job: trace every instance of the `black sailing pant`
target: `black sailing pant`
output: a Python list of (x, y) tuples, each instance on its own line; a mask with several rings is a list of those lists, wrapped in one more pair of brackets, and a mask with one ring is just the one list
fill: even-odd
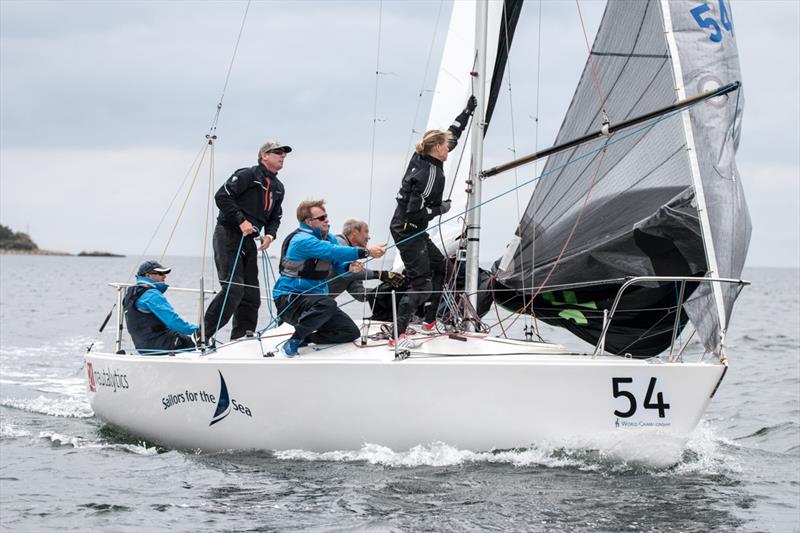
[(282, 319), (295, 327), (295, 332), (292, 337), (308, 342), (313, 342), (319, 344), (334, 344), (350, 342), (360, 337), (360, 331), (352, 319), (338, 307), (334, 299), (327, 295), (307, 294), (301, 295), (282, 296), (276, 299), (276, 307)]
[(404, 264), (409, 291), (403, 295), (398, 305), (398, 330), (400, 334), (404, 333), (412, 316), (416, 312), (420, 305), (424, 303), (424, 320), (429, 323), (435, 320), (443, 284), (445, 265), (445, 258), (439, 250), (433, 243), (427, 233), (423, 233), (402, 243), (402, 241), (418, 233), (418, 229), (399, 221), (392, 220), (390, 230)]
[[(251, 235), (244, 238), (235, 271), (231, 274), (242, 237), (241, 231), (217, 224), (213, 237), (214, 259), (222, 290), (214, 296), (205, 313), (205, 323), (206, 337), (210, 338), (217, 330), (217, 322), (220, 329), (233, 317), (231, 340), (243, 337), (247, 331), (256, 331), (260, 298), (258, 274), (258, 251), (254, 240)], [(229, 278), (232, 282), (226, 301), (225, 301)]]

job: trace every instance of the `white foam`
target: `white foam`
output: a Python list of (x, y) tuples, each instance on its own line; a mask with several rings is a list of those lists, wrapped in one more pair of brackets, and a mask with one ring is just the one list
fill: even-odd
[(276, 458), (288, 460), (356, 462), (360, 461), (394, 467), (441, 466), (451, 466), (469, 463), (500, 463), (521, 466), (539, 465), (553, 467), (575, 466), (584, 469), (595, 470), (597, 466), (579, 457), (574, 457), (559, 451), (539, 448), (493, 452), (475, 452), (468, 450), (462, 450), (441, 442), (435, 442), (428, 444), (415, 446), (407, 451), (397, 452), (385, 446), (367, 443), (357, 450), (322, 452), (313, 452), (295, 449), (275, 452)]
[(89, 418), (95, 416), (85, 396), (75, 397), (51, 397), (39, 396), (38, 398), (32, 399), (23, 399), (7, 398), (0, 401), (0, 405), (30, 412), (53, 416), (75, 418)]
[(48, 440), (52, 443), (62, 446), (71, 446), (77, 449), (114, 449), (123, 450), (140, 455), (152, 456), (157, 454), (158, 450), (155, 446), (149, 447), (144, 444), (133, 445), (131, 444), (113, 444), (97, 441), (92, 441), (81, 437), (67, 436), (58, 433), (45, 431), (39, 433), (38, 439)]
[(739, 444), (727, 439), (716, 436), (710, 423), (702, 419), (700, 424), (690, 435), (685, 448), (690, 452), (685, 459), (675, 467), (674, 472), (680, 474), (721, 474), (742, 473), (742, 468), (733, 455), (726, 453), (724, 447), (740, 448)]
[(30, 436), (31, 434), (30, 432), (22, 428), (17, 427), (4, 421), (0, 423), (0, 439), (12, 439)]

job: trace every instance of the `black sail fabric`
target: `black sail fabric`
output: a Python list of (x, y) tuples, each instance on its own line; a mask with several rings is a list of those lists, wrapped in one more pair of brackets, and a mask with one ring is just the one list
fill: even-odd
[[(519, 290), (513, 297), (497, 295), (510, 310), (532, 310), (545, 321), (565, 327), (584, 340), (595, 344), (601, 335), (604, 309), (608, 310), (625, 278), (635, 276), (739, 276), (749, 240), (749, 219), (733, 161), (735, 117), (743, 102), (733, 93), (584, 144), (550, 156), (505, 257), (496, 264), (497, 288)], [(555, 143), (560, 144), (602, 129), (606, 115), (612, 125), (670, 105), (677, 101), (738, 80), (738, 62), (718, 59), (736, 45), (704, 52), (704, 67), (717, 71), (715, 86), (707, 81), (703, 86), (675, 81), (681, 70), (675, 54), (684, 55), (666, 26), (680, 23), (684, 38), (692, 42), (708, 38), (703, 27), (691, 28), (685, 21), (697, 3), (688, 1), (669, 3), (670, 13), (662, 13), (662, 2), (608, 2), (592, 51)], [(691, 316), (708, 351), (721, 350), (720, 320), (707, 320), (731, 309), (734, 293), (687, 285), (682, 302), (692, 303), (678, 306), (679, 283), (654, 281), (626, 292), (612, 321), (604, 346), (608, 352), (646, 357), (660, 353), (671, 344), (677, 312), (680, 331)], [(715, 195), (713, 202), (718, 216), (710, 209), (711, 236), (698, 214), (698, 184), (709, 180)], [(722, 164), (727, 176), (719, 187), (719, 172), (713, 172), (717, 161), (703, 165), (706, 155), (725, 159)], [(717, 249), (727, 258), (724, 263), (709, 255), (711, 237), (724, 243)], [(695, 118), (714, 105), (711, 122)], [(726, 297), (724, 307), (714, 304), (719, 296)], [(730, 232), (736, 233), (732, 251)]]

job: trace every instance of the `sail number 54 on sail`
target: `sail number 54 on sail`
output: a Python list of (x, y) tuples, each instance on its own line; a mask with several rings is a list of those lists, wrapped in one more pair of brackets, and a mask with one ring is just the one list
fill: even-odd
[[(656, 377), (637, 379), (630, 377), (611, 377), (613, 414), (617, 417), (614, 423), (615, 427), (643, 427), (647, 426), (666, 427), (671, 425), (670, 404), (665, 401), (665, 389), (663, 381), (659, 382)], [(655, 392), (658, 386), (659, 391)]]
[(690, 10), (690, 12), (700, 27), (705, 28), (714, 29), (710, 36), (709, 34), (709, 39), (714, 42), (720, 42), (723, 37), (722, 28), (733, 35), (733, 24), (728, 11), (723, 0), (719, 0), (719, 21), (714, 18), (711, 14), (705, 15), (712, 10), (706, 2)]

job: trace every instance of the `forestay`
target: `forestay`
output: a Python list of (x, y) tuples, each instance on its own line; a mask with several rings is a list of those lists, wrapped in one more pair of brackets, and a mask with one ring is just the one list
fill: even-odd
[[(588, 342), (596, 342), (602, 327), (603, 314), (625, 276), (687, 276), (740, 277), (749, 240), (750, 222), (734, 160), (743, 102), (739, 91), (695, 105), (687, 111), (665, 116), (654, 125), (638, 126), (550, 156), (497, 276), (501, 286), (519, 290), (535, 286), (507, 302), (509, 308), (522, 309), (534, 295), (533, 307), (544, 320), (563, 326)], [(602, 129), (605, 110), (612, 125), (741, 79), (729, 5), (723, 1), (609, 2), (581, 78), (555, 143), (559, 144)], [(626, 296), (605, 341), (607, 351), (645, 356), (661, 353), (670, 343), (678, 292), (674, 283), (653, 283)], [(735, 289), (701, 290), (689, 285), (686, 309), (708, 351), (721, 352), (725, 323), (735, 299)], [(605, 281), (598, 285), (542, 293), (535, 287)], [(687, 315), (682, 312), (679, 318), (683, 327)]]

